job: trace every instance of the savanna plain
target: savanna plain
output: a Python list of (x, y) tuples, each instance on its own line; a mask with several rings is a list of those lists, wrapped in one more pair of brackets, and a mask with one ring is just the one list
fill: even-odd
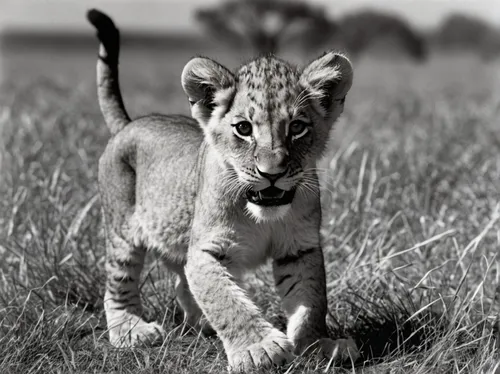
[[(332, 133), (330, 148), (321, 164), (323, 216), (322, 236), (327, 272), (330, 329), (333, 336), (353, 335), (362, 353), (363, 361), (341, 365), (311, 357), (300, 357), (274, 373), (494, 373), (499, 366), (497, 316), (500, 309), (500, 64), (493, 62), (486, 64), (471, 56), (435, 56), (422, 65), (399, 59), (365, 58), (354, 60), (355, 84), (347, 98), (345, 112)], [(174, 301), (173, 282), (155, 253), (150, 253), (141, 285), (146, 316), (163, 324), (170, 333), (161, 346), (152, 348), (116, 349), (108, 343), (103, 308), (104, 269), (104, 238), (97, 183), (97, 163), (109, 137), (97, 104), (95, 81), (95, 47), (3, 51), (0, 99), (0, 373), (225, 373), (227, 363), (220, 340), (196, 335), (182, 324), (182, 314)], [(206, 54), (235, 69), (244, 58), (221, 50), (191, 50), (187, 48), (144, 49), (123, 47), (121, 58), (122, 88), (126, 105), (132, 117), (153, 112), (188, 114), (190, 108), (179, 83), (182, 66), (196, 53)], [(248, 278), (248, 291), (271, 322), (284, 329), (284, 322), (268, 265)]]

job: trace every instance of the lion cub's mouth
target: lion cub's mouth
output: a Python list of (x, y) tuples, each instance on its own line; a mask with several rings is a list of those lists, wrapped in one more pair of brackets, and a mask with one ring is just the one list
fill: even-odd
[(249, 202), (253, 203), (257, 205), (266, 206), (277, 206), (289, 204), (291, 203), (294, 197), (295, 193), (295, 189), (288, 191), (283, 190), (274, 186), (269, 187), (259, 191), (249, 190), (246, 195)]

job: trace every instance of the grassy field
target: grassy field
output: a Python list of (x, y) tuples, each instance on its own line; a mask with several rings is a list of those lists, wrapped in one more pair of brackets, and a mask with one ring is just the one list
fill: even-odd
[[(340, 368), (311, 358), (300, 358), (275, 373), (490, 373), (496, 370), (499, 357), (496, 338), (500, 331), (496, 318), (500, 308), (500, 162), (500, 66), (481, 64), (472, 58), (440, 57), (418, 67), (404, 62), (364, 60), (355, 63), (355, 84), (347, 100), (346, 111), (333, 134), (331, 150), (321, 166), (328, 170), (323, 177), (324, 240), (330, 311), (329, 321), (333, 334), (354, 336), (362, 350), (363, 361)], [(174, 301), (172, 280), (152, 254), (141, 287), (148, 318), (162, 322), (170, 332), (161, 348), (117, 350), (108, 344), (102, 302), (104, 279), (104, 243), (96, 181), (97, 161), (109, 137), (97, 105), (94, 79), (95, 50), (65, 51), (20, 52), (4, 54), (0, 99), (0, 373), (223, 373), (228, 365), (220, 342), (215, 338), (208, 339), (194, 335), (181, 325), (182, 316)], [(180, 71), (190, 55), (200, 52), (217, 57), (220, 52), (200, 51), (164, 52), (123, 50), (122, 64), (123, 89), (127, 107), (133, 116), (153, 111), (189, 113), (179, 82)], [(269, 319), (281, 328), (284, 322), (267, 265), (249, 279), (250, 292)], [(218, 59), (234, 68), (241, 58), (225, 53)]]

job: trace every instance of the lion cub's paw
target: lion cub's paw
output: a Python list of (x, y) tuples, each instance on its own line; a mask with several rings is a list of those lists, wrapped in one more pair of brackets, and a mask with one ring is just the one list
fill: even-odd
[(117, 347), (123, 348), (126, 347), (149, 346), (159, 345), (163, 342), (165, 335), (163, 328), (155, 322), (148, 323), (136, 316), (128, 315), (122, 319), (113, 321), (110, 325), (109, 336), (111, 344)]
[(350, 336), (349, 338), (345, 339), (341, 339), (333, 340), (329, 338), (323, 338), (318, 341), (319, 347), (324, 356), (328, 359), (332, 359), (339, 362), (351, 361), (355, 362), (360, 356), (359, 351), (355, 342)]
[(270, 334), (263, 338), (260, 342), (252, 344), (246, 348), (228, 353), (229, 369), (230, 373), (245, 373), (251, 370), (260, 369), (266, 369), (272, 367), (273, 365), (280, 366), (284, 365), (294, 359), (293, 350), (293, 345), (286, 335), (282, 333), (277, 329), (273, 329)]

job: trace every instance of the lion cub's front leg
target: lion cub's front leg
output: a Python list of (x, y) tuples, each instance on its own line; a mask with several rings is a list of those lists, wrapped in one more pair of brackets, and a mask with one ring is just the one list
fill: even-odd
[(200, 245), (190, 248), (186, 269), (186, 273), (191, 291), (206, 317), (222, 341), (228, 358), (230, 370), (234, 372), (246, 372), (255, 368), (267, 368), (273, 365), (282, 365), (290, 361), (293, 357), (292, 351), (293, 347), (287, 336), (275, 328), (265, 320), (255, 304), (249, 299), (242, 288), (234, 281), (230, 271), (224, 264), (231, 263), (232, 259), (225, 249), (211, 243), (205, 245)]
[(305, 351), (319, 348), (326, 357), (342, 360), (351, 359), (355, 361), (359, 356), (355, 342), (351, 339), (343, 339), (333, 340), (328, 337), (326, 322), (327, 305), (325, 273), (323, 256), (321, 248), (315, 247), (298, 251), (294, 254), (277, 259), (273, 262), (273, 268), (277, 289), (282, 300), (283, 308), (288, 318), (287, 335), (293, 343), (295, 354), (301, 354)]

